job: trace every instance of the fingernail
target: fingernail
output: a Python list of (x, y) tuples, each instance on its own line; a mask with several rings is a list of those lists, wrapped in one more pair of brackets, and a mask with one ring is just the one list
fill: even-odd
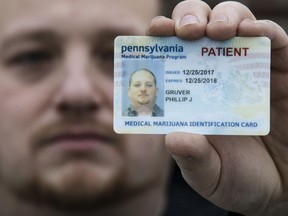
[(228, 23), (228, 17), (224, 15), (219, 15), (215, 17), (211, 20), (210, 24), (211, 23), (222, 22)]
[(181, 20), (179, 24), (179, 28), (180, 28), (186, 25), (191, 24), (199, 23), (199, 20), (196, 16), (192, 15), (188, 15), (184, 16)]
[(151, 21), (152, 22), (159, 19), (166, 18), (163, 16), (158, 16), (154, 17)]

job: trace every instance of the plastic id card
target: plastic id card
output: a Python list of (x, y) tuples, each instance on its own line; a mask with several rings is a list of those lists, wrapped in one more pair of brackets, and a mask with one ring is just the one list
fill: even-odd
[(207, 38), (190, 41), (185, 41), (175, 37), (124, 36), (115, 38), (114, 90), (114, 129), (117, 133), (126, 134), (165, 134), (176, 131), (210, 135), (265, 135), (269, 133), (270, 127), (270, 40), (265, 37), (237, 37), (224, 41), (214, 41)]

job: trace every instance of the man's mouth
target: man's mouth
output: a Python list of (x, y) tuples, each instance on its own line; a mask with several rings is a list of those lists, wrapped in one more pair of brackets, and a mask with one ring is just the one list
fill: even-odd
[(64, 134), (57, 136), (50, 140), (50, 143), (58, 146), (62, 148), (67, 150), (80, 151), (84, 151), (91, 150), (97, 146), (106, 143), (108, 143), (106, 139), (95, 134), (84, 133), (82, 134)]
[(140, 94), (139, 97), (148, 97), (148, 95), (146, 94)]
[(111, 143), (113, 143), (112, 137), (107, 134), (100, 133), (92, 130), (80, 129), (73, 129), (69, 130), (66, 130), (54, 133), (43, 139), (40, 144), (41, 147), (56, 147), (64, 151), (81, 152), (85, 152), (95, 150), (100, 147), (104, 145), (111, 145)]

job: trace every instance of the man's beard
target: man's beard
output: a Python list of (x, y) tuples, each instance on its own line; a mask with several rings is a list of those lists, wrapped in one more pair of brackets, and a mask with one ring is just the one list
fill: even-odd
[(145, 181), (138, 184), (131, 184), (126, 177), (127, 171), (124, 166), (108, 181), (97, 182), (97, 178), (91, 178), (90, 174), (84, 170), (79, 172), (71, 171), (63, 175), (61, 185), (57, 187), (47, 181), (44, 176), (36, 175), (30, 181), (20, 185), (22, 186), (12, 184), (8, 185), (11, 194), (15, 195), (17, 199), (29, 205), (34, 206), (48, 208), (52, 209), (57, 212), (67, 214), (71, 214), (73, 213), (81, 215), (96, 212), (102, 209), (108, 208), (112, 208), (113, 205), (118, 205), (134, 198), (134, 197), (144, 193), (151, 189), (158, 188), (161, 183), (155, 172), (155, 176)]
[(150, 104), (150, 100), (146, 99), (142, 99), (138, 100), (138, 103), (141, 105), (146, 105)]
[(127, 192), (127, 184), (123, 181), (125, 173), (125, 169), (123, 167), (118, 169), (113, 175), (106, 179), (102, 178), (101, 176), (97, 176), (97, 171), (91, 171), (93, 164), (86, 164), (90, 162), (76, 162), (77, 164), (72, 164), (64, 170), (60, 177), (54, 182), (46, 174), (42, 172), (35, 173), (31, 179), (23, 184), (14, 185), (12, 184), (8, 185), (12, 191), (20, 200), (40, 206), (45, 206), (60, 210), (61, 211), (71, 211), (75, 212), (80, 211), (91, 211), (101, 207), (101, 208), (112, 203), (118, 202)]
[[(90, 210), (114, 201), (125, 192), (125, 177), (127, 170), (125, 152), (121, 138), (115, 135), (111, 131), (111, 125), (103, 123), (101, 124), (91, 120), (91, 122), (82, 120), (84, 122), (65, 122), (63, 121), (45, 126), (40, 126), (32, 138), (28, 150), (30, 152), (19, 156), (23, 162), (5, 156), (0, 163), (0, 181), (22, 200), (28, 202), (43, 206), (49, 206), (67, 211), (86, 210)], [(65, 141), (65, 135), (70, 133), (74, 125), (84, 129), (87, 141), (92, 143), (93, 147), (82, 150), (65, 149), (65, 144), (61, 145), (62, 137)], [(81, 135), (80, 142), (78, 146), (81, 145)]]

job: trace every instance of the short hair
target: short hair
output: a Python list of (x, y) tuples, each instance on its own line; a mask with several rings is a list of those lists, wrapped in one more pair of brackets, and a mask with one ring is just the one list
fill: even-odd
[(138, 69), (131, 74), (130, 76), (129, 83), (129, 88), (131, 86), (132, 80), (133, 75), (137, 72), (141, 71), (145, 71), (149, 73), (153, 76), (154, 80), (155, 87), (156, 85), (157, 87), (157, 83), (156, 78), (153, 72), (145, 68), (141, 68), (143, 69)]

